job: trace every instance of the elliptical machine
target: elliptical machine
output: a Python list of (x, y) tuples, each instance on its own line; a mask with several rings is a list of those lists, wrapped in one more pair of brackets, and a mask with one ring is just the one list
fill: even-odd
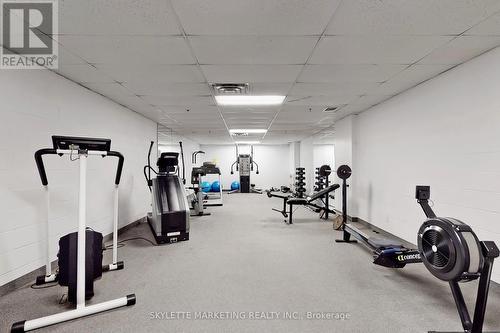
[[(158, 172), (151, 165), (150, 159), (154, 141), (151, 141), (148, 154), (148, 164), (144, 166), (143, 172), (152, 196), (152, 212), (147, 214), (148, 223), (155, 238), (157, 243), (161, 244), (189, 240), (190, 220), (189, 222), (190, 211), (184, 186), (185, 182), (185, 175), (184, 160), (182, 142), (179, 142), (181, 152), (182, 164), (182, 180), (180, 176), (179, 161), (179, 153), (175, 152), (162, 152), (157, 161)], [(151, 171), (156, 174), (156, 178), (151, 178)]]
[[(130, 294), (126, 296), (112, 300), (87, 306), (84, 302), (93, 297), (93, 281), (102, 276), (102, 234), (94, 231), (86, 227), (86, 196), (87, 160), (88, 156), (99, 156), (103, 157), (112, 156), (119, 158), (115, 180), (115, 186), (118, 187), (120, 181), (124, 158), (119, 152), (111, 151), (111, 140), (107, 139), (56, 136), (52, 136), (53, 148), (40, 149), (35, 154), (35, 159), (42, 183), (47, 195), (48, 204), (49, 192), (47, 176), (43, 160), (43, 155), (68, 155), (71, 161), (78, 160), (80, 169), (79, 176), (80, 185), (79, 186), (78, 231), (62, 237), (59, 241), (59, 272), (57, 279), (60, 285), (68, 287), (68, 301), (76, 304), (76, 309), (35, 319), (19, 321), (12, 325), (11, 332), (24, 332), (121, 307), (136, 304), (135, 294)], [(47, 256), (47, 277), (57, 277), (50, 272), (50, 257)]]

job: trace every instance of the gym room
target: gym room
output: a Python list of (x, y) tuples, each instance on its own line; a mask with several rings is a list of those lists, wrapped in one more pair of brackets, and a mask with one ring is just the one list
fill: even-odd
[(500, 0), (0, 0), (0, 263), (0, 332), (325, 332), (394, 333), (454, 332), (475, 333), (500, 331)]

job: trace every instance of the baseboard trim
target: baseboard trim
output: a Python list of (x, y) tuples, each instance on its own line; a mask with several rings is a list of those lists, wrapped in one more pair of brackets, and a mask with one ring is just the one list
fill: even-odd
[[(45, 266), (42, 266), (16, 279), (11, 281), (0, 287), (0, 297), (12, 292), (22, 287), (33, 284), (37, 276), (44, 275), (45, 273)], [(118, 235), (120, 235), (132, 228), (135, 227), (146, 220), (146, 217), (144, 217), (122, 227), (118, 231)], [(111, 233), (104, 236), (103, 239), (104, 242), (108, 242), (112, 240), (112, 233)], [(54, 271), (57, 267), (57, 260), (52, 261), (52, 268)]]

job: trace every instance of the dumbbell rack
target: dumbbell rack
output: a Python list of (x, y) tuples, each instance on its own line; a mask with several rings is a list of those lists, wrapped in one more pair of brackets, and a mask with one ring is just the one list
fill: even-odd
[(296, 169), (295, 184), (295, 196), (298, 198), (303, 198), (305, 195), (306, 190), (305, 185), (306, 187), (305, 176), (305, 168), (301, 167), (297, 167)]
[(326, 184), (326, 180), (324, 176), (320, 175), (320, 169), (321, 168), (317, 167), (315, 173), (316, 174), (315, 179), (315, 184), (314, 191), (317, 192), (318, 192), (324, 189)]

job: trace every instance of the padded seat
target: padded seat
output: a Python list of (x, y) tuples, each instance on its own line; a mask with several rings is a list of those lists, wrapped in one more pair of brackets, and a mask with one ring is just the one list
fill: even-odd
[(297, 205), (301, 205), (309, 203), (307, 202), (309, 201), (305, 198), (291, 198), (287, 200), (287, 204)]

